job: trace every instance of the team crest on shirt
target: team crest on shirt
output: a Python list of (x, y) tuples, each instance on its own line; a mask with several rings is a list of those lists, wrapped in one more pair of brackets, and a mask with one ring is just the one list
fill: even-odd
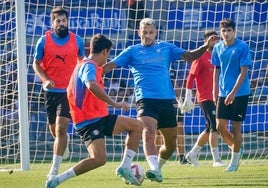
[(160, 53), (161, 50), (159, 49), (157, 49), (157, 53)]

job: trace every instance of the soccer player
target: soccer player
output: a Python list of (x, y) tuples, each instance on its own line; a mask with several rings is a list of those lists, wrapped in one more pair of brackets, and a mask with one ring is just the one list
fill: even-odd
[(117, 108), (122, 108), (123, 110), (127, 110), (127, 104), (123, 102), (115, 102), (105, 93), (102, 75), (102, 66), (108, 59), (112, 45), (112, 42), (103, 35), (97, 34), (91, 38), (90, 45), (90, 53), (89, 58), (81, 61), (76, 67), (72, 75), (67, 91), (70, 108), (75, 130), (80, 136), (86, 145), (89, 157), (80, 161), (73, 167), (61, 174), (53, 177), (46, 182), (46, 188), (53, 188), (70, 178), (77, 176), (104, 165), (106, 162), (106, 149), (104, 136), (110, 136), (124, 132), (128, 133), (126, 139), (125, 149), (123, 159), (120, 166), (116, 170), (116, 174), (125, 180), (126, 183), (137, 185), (140, 185), (140, 183), (133, 174), (131, 169), (131, 165), (140, 141), (142, 132), (142, 124), (139, 120), (119, 115), (108, 114), (107, 104)]
[[(250, 49), (248, 45), (235, 37), (236, 30), (235, 23), (232, 19), (223, 19), (220, 23), (220, 33), (223, 40), (216, 44), (215, 45), (212, 52), (212, 63), (216, 66), (214, 67), (213, 86), (213, 93), (214, 101), (217, 102), (216, 107), (216, 117), (217, 129), (226, 143), (232, 148), (232, 154), (230, 163), (224, 172), (232, 172), (237, 171), (239, 165), (239, 161), (242, 154), (241, 150), (242, 142), (241, 125), (245, 118), (250, 90), (250, 85), (248, 73), (248, 67), (252, 65)], [(228, 128), (229, 119), (231, 122), (232, 134)]]
[[(130, 46), (124, 50), (116, 57), (106, 64), (104, 66), (104, 73), (107, 73), (117, 66), (129, 66), (134, 78), (134, 88), (137, 110), (137, 118), (143, 122), (143, 149), (150, 169), (146, 171), (146, 177), (152, 181), (161, 182), (163, 181), (161, 170), (162, 165), (171, 157), (176, 147), (177, 130), (176, 115), (176, 111), (173, 102), (176, 98), (174, 90), (170, 78), (169, 68), (171, 63), (177, 60), (182, 59), (191, 62), (202, 55), (202, 54), (218, 40), (218, 37), (211, 36), (204, 45), (192, 51), (187, 51), (167, 42), (156, 42), (155, 40), (157, 32), (154, 20), (147, 18), (141, 20), (139, 27), (138, 34), (141, 39), (141, 44), (134, 45)], [(161, 147), (158, 156), (158, 152), (154, 142), (156, 129), (158, 129), (163, 137), (164, 143)]]
[[(216, 122), (215, 115), (216, 107), (213, 100), (212, 90), (213, 88), (213, 73), (214, 67), (211, 63), (211, 58), (212, 48), (208, 48), (206, 52), (199, 58), (194, 61), (191, 65), (190, 71), (187, 79), (186, 86), (186, 91), (185, 98), (184, 102), (182, 106), (182, 112), (189, 112), (193, 110), (194, 106), (192, 100), (192, 90), (195, 81), (196, 83), (196, 87), (197, 91), (196, 93), (197, 97), (197, 101), (199, 104), (206, 121), (206, 126), (205, 130), (201, 132), (201, 133), (198, 137), (196, 142), (190, 152), (189, 151), (186, 155), (187, 160), (194, 166), (198, 166), (197, 157), (203, 146), (208, 142), (209, 142), (211, 152), (213, 159), (213, 167), (222, 166), (226, 165), (221, 160), (219, 156), (218, 139), (218, 133), (216, 127)], [(217, 35), (217, 31), (206, 31), (204, 34), (204, 42), (208, 39), (209, 36), (213, 35)]]
[(70, 77), (76, 64), (78, 59), (82, 59), (84, 56), (84, 44), (82, 38), (68, 30), (68, 11), (60, 7), (52, 9), (50, 16), (51, 16), (52, 30), (47, 31), (45, 35), (38, 40), (35, 48), (34, 57), (33, 68), (35, 72), (40, 78), (42, 80), (43, 86), (45, 103), (50, 132), (53, 136), (55, 138), (53, 150), (53, 158), (52, 165), (48, 174), (48, 178), (58, 174), (59, 167), (62, 160), (68, 158), (69, 153), (68, 146), (68, 141), (67, 128), (71, 117), (69, 111), (69, 107), (66, 92)]

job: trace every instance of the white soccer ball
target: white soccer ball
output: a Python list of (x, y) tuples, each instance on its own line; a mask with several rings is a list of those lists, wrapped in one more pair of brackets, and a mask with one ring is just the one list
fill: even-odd
[(131, 167), (133, 173), (139, 182), (142, 183), (145, 178), (145, 172), (142, 166), (138, 164), (132, 164)]

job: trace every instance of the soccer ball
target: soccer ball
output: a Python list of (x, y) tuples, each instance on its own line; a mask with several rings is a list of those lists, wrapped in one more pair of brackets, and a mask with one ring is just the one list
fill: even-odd
[(139, 182), (142, 183), (145, 178), (145, 174), (144, 170), (142, 166), (138, 164), (132, 164), (131, 167), (133, 173)]

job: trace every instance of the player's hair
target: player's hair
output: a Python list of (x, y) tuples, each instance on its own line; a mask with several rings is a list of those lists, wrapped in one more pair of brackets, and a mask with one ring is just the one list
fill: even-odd
[(62, 7), (56, 7), (52, 9), (50, 15), (51, 20), (54, 21), (55, 19), (56, 14), (61, 16), (62, 15), (66, 15), (66, 16), (68, 20), (68, 11)]
[(217, 35), (217, 32), (213, 30), (207, 30), (204, 34), (204, 38), (205, 40), (209, 38), (209, 37), (213, 35)]
[(95, 34), (97, 35), (93, 35), (90, 41), (90, 54), (97, 54), (101, 52), (101, 51), (105, 49), (110, 50), (112, 47), (112, 42), (107, 38), (103, 35), (101, 34)]
[(220, 28), (226, 28), (230, 27), (235, 30), (236, 24), (235, 26), (235, 22), (231, 19), (224, 19), (220, 21)]
[(155, 25), (155, 23), (153, 19), (149, 18), (145, 18), (141, 20), (139, 25), (140, 25), (141, 28), (141, 25)]

